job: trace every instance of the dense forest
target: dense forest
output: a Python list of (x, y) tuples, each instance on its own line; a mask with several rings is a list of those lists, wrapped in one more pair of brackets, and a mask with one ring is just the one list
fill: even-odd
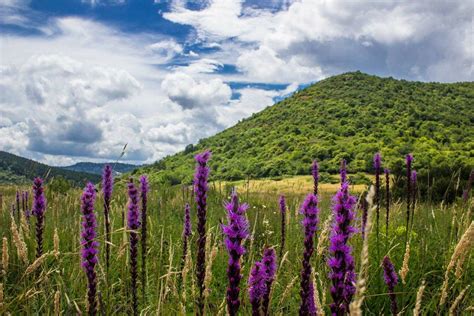
[[(199, 141), (197, 145), (188, 145), (184, 151), (165, 158), (139, 171), (149, 173), (156, 182), (190, 183), (193, 167), (193, 155), (204, 149), (212, 150), (212, 178), (217, 179), (234, 180), (248, 178), (276, 177), (290, 175), (307, 174), (312, 160), (317, 158), (324, 173), (335, 173), (340, 160), (346, 158), (350, 173), (372, 172), (372, 155), (379, 150), (383, 155), (384, 165), (397, 174), (401, 174), (405, 154), (412, 153), (415, 157), (414, 165), (421, 177), (430, 175), (431, 181), (453, 182), (453, 177), (467, 178), (474, 163), (474, 83), (470, 82), (449, 84), (414, 82), (372, 76), (357, 71), (328, 78), (297, 92), (290, 97), (246, 119), (216, 135)], [(444, 187), (440, 185), (437, 190), (443, 191)]]

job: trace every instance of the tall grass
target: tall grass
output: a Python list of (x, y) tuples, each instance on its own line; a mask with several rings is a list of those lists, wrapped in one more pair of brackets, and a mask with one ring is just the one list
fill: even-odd
[[(409, 269), (404, 284), (398, 284), (394, 292), (400, 312), (407, 314), (414, 310), (420, 314), (467, 314), (473, 303), (472, 291), (468, 286), (474, 278), (474, 264), (472, 256), (472, 203), (463, 203), (461, 198), (453, 204), (429, 204), (418, 201), (408, 234), (405, 214), (406, 204), (393, 198), (390, 209), (387, 245), (377, 257), (375, 233), (368, 229), (366, 233), (367, 251), (362, 251), (363, 240), (358, 232), (349, 240), (357, 271), (361, 270), (360, 262), (366, 262), (364, 298), (360, 307), (364, 315), (387, 314), (391, 311), (389, 293), (383, 283), (382, 258), (388, 254), (395, 267), (402, 268), (405, 255), (405, 233), (409, 235), (410, 257), (406, 264)], [(15, 202), (17, 190), (29, 188), (1, 187), (2, 201), (0, 216), (0, 231), (2, 235), (2, 269), (0, 281), (4, 298), (0, 302), (0, 313), (23, 314), (84, 314), (87, 310), (87, 278), (80, 264), (81, 242), (79, 236), (81, 230), (80, 191), (73, 189), (64, 194), (53, 192), (45, 185), (47, 205), (43, 235), (44, 256), (36, 261), (36, 242), (34, 229), (26, 230), (11, 213), (11, 205)], [(193, 269), (197, 263), (197, 235), (189, 236), (189, 251), (182, 268), (183, 207), (190, 199), (191, 188), (171, 187), (151, 185), (148, 197), (148, 246), (146, 272), (148, 277), (136, 282), (146, 282), (147, 301), (138, 307), (140, 313), (169, 315), (192, 314), (197, 311), (193, 300), (200, 295)], [(128, 232), (122, 225), (121, 214), (127, 206), (127, 189), (124, 183), (117, 183), (110, 205), (110, 269), (107, 277), (105, 262), (105, 233), (98, 229), (99, 259), (96, 269), (98, 293), (109, 293), (97, 296), (99, 314), (131, 314), (130, 271)], [(297, 314), (300, 307), (299, 288), (304, 236), (301, 224), (303, 217), (296, 212), (308, 192), (294, 191), (285, 193), (287, 208), (285, 252), (279, 263), (272, 287), (269, 308), (269, 315)], [(240, 314), (250, 315), (252, 310), (247, 289), (247, 281), (253, 263), (259, 259), (265, 246), (279, 248), (281, 240), (281, 217), (279, 207), (279, 193), (272, 191), (249, 191), (246, 201), (249, 205), (246, 215), (250, 224), (250, 237), (244, 241), (246, 252), (241, 258)], [(206, 288), (204, 304), (206, 314), (213, 315), (225, 312), (226, 300), (228, 256), (220, 226), (227, 214), (222, 205), (232, 191), (232, 184), (210, 184), (207, 193), (207, 215)], [(330, 284), (327, 260), (330, 255), (328, 238), (319, 238), (317, 248), (310, 260), (314, 276), (316, 302), (326, 314), (330, 313)], [(330, 228), (331, 193), (320, 191), (318, 197), (321, 223), (325, 223), (316, 234), (320, 237)], [(99, 194), (95, 205), (97, 214), (102, 214), (103, 196)], [(196, 206), (191, 206), (191, 221), (197, 221)], [(355, 227), (360, 228), (362, 214), (356, 212)], [(97, 216), (98, 227), (104, 227), (104, 216)], [(361, 253), (368, 258), (361, 260)]]

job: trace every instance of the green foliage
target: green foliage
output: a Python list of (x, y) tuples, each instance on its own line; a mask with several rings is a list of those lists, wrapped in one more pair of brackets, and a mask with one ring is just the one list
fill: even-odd
[(322, 171), (334, 174), (338, 171), (340, 159), (346, 158), (350, 173), (372, 172), (372, 157), (377, 150), (382, 153), (384, 165), (399, 175), (403, 174), (404, 155), (411, 152), (415, 157), (414, 167), (418, 172), (422, 190), (427, 190), (428, 174), (440, 181), (433, 195), (443, 195), (447, 187), (440, 184), (448, 182), (452, 174), (461, 170), (461, 179), (466, 179), (474, 163), (474, 82), (448, 84), (412, 82), (378, 77), (356, 72), (332, 77), (321, 81), (268, 108), (263, 111), (212, 137), (201, 140), (196, 146), (188, 145), (185, 151), (165, 158), (143, 169), (144, 173), (166, 173), (162, 179), (172, 178), (187, 183), (192, 179), (193, 155), (207, 148), (213, 151), (212, 176), (219, 179), (234, 180), (250, 177), (254, 178), (309, 174), (309, 167), (313, 159), (319, 159)]

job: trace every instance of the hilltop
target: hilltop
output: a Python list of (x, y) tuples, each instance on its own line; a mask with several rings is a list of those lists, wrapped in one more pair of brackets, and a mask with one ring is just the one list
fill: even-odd
[(54, 178), (61, 178), (69, 181), (76, 185), (82, 185), (87, 181), (99, 182), (100, 178), (98, 175), (82, 172), (78, 172), (50, 166), (0, 150), (0, 183), (7, 184), (13, 184), (30, 183), (33, 178), (39, 176), (44, 178), (47, 180)]
[(120, 175), (124, 173), (130, 172), (134, 170), (140, 166), (131, 164), (119, 163), (109, 162), (111, 163), (100, 163), (84, 162), (80, 162), (70, 166), (61, 167), (59, 168), (80, 172), (84, 172), (99, 175), (101, 175), (105, 164), (109, 164), (113, 167), (114, 175)]
[(306, 174), (313, 158), (319, 160), (323, 172), (336, 173), (341, 159), (346, 158), (351, 173), (372, 171), (372, 157), (375, 152), (381, 151), (385, 165), (397, 172), (401, 171), (404, 155), (411, 152), (415, 157), (415, 167), (422, 171), (448, 176), (460, 169), (465, 177), (474, 163), (474, 82), (444, 84), (416, 82), (377, 77), (359, 72), (354, 72), (331, 77), (311, 85), (276, 104), (211, 137), (201, 140), (195, 145), (188, 145), (184, 151), (167, 157), (136, 171), (149, 173), (155, 181), (178, 183), (191, 181), (194, 165), (193, 156), (206, 148), (213, 151), (211, 166), (213, 179), (237, 180), (248, 177), (257, 178)]

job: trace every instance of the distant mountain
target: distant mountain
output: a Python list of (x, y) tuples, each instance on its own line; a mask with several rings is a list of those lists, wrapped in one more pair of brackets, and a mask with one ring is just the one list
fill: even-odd
[(211, 150), (213, 155), (210, 165), (212, 178), (232, 180), (306, 174), (313, 159), (320, 161), (321, 172), (337, 173), (341, 158), (347, 159), (349, 172), (373, 172), (372, 156), (379, 150), (382, 154), (384, 167), (390, 168), (395, 174), (403, 175), (404, 155), (412, 152), (415, 157), (414, 166), (422, 177), (426, 175), (434, 178), (441, 191), (440, 178), (446, 178), (447, 182), (461, 170), (461, 179), (466, 179), (474, 163), (474, 82), (446, 83), (429, 83), (383, 78), (358, 72), (352, 72), (331, 77), (306, 87), (282, 101), (277, 103), (225, 130), (194, 145), (188, 145), (184, 151), (167, 157), (152, 164), (141, 168), (137, 172), (146, 173), (156, 181), (176, 183), (185, 182), (190, 184), (195, 164), (194, 155), (206, 149)]
[(48, 180), (59, 177), (63, 178), (72, 182), (73, 184), (82, 186), (87, 181), (97, 182), (101, 180), (98, 175), (84, 172), (78, 172), (50, 166), (22, 157), (2, 151), (0, 151), (0, 184), (11, 184), (28, 183), (35, 177), (39, 176)]
[[(80, 162), (70, 166), (60, 167), (63, 169), (80, 172), (85, 172), (98, 175), (101, 175), (104, 167), (105, 163)], [(120, 175), (124, 173), (131, 172), (141, 166), (130, 164), (120, 163), (116, 163), (110, 162), (112, 163), (108, 163), (113, 167), (114, 175)]]

